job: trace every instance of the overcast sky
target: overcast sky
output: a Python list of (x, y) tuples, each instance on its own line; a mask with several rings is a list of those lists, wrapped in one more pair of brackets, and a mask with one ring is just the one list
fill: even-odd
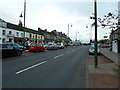
[[(69, 34), (70, 38), (75, 41), (76, 37), (76, 32), (77, 34), (77, 39), (80, 40), (83, 42), (88, 42), (90, 38), (90, 24), (95, 21), (89, 19), (90, 15), (91, 17), (93, 12), (94, 14), (94, 5), (93, 1), (95, 0), (26, 0), (26, 27), (37, 30), (38, 28), (38, 27), (44, 30), (45, 29), (47, 29), (49, 31), (56, 30), (60, 32), (62, 32), (66, 34), (68, 33), (68, 24), (72, 24), (72, 27), (70, 27)], [(23, 21), (23, 20), (24, 19), (19, 17), (22, 11), (24, 11), (24, 0), (0, 0), (0, 18), (6, 21), (17, 25), (20, 19)], [(115, 14), (117, 14), (118, 10), (118, 1), (120, 0), (107, 0), (104, 2), (105, 0), (96, 0), (98, 1), (97, 6), (98, 4), (98, 17), (102, 17), (109, 12), (111, 12)], [(98, 27), (98, 39), (102, 39), (104, 35), (108, 35), (110, 31), (110, 30), (103, 29), (100, 27)], [(92, 39), (94, 39), (94, 29), (93, 27), (92, 34)], [(88, 28), (86, 28), (86, 25), (88, 25)]]

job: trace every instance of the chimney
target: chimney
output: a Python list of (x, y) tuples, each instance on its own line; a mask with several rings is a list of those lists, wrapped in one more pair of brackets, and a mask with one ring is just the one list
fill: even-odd
[(22, 27), (22, 25), (23, 25), (21, 20), (19, 20), (19, 24), (18, 25)]

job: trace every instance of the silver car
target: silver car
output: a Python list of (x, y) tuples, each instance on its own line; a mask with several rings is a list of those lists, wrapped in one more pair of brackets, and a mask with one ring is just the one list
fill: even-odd
[(57, 43), (57, 47), (60, 49), (64, 49), (64, 44), (62, 43)]
[(49, 43), (46, 45), (46, 49), (49, 50), (57, 50), (58, 49), (57, 44), (53, 43)]

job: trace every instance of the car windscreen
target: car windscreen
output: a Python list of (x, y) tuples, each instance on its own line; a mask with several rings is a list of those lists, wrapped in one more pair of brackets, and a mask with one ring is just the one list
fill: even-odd
[(46, 44), (49, 45), (54, 45), (52, 44), (48, 43), (50, 44)]
[(61, 45), (59, 42), (57, 45)]
[(30, 46), (36, 46), (36, 44), (30, 44)]
[(13, 45), (11, 44), (2, 44), (2, 48), (4, 48), (13, 49)]
[(38, 44), (38, 46), (44, 46), (42, 44)]

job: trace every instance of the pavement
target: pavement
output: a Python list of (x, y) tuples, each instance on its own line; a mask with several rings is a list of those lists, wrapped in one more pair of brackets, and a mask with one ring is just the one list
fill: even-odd
[(89, 88), (116, 88), (120, 89), (120, 85), (118, 84), (119, 82), (118, 80), (120, 79), (120, 75), (117, 74), (119, 73), (117, 73), (112, 69), (118, 69), (118, 66), (115, 65), (119, 63), (118, 60), (118, 55), (119, 57), (118, 53), (111, 52), (109, 49), (101, 49), (101, 54), (102, 55), (98, 56), (98, 68), (95, 68), (94, 65), (94, 55), (88, 55), (88, 59), (89, 58), (87, 63), (88, 65), (88, 78)]
[(101, 51), (102, 55), (103, 55), (114, 63), (116, 64), (120, 63), (120, 60), (118, 60), (120, 57), (119, 58), (120, 54), (120, 53), (117, 53), (110, 51), (109, 47), (108, 49), (101, 49)]

